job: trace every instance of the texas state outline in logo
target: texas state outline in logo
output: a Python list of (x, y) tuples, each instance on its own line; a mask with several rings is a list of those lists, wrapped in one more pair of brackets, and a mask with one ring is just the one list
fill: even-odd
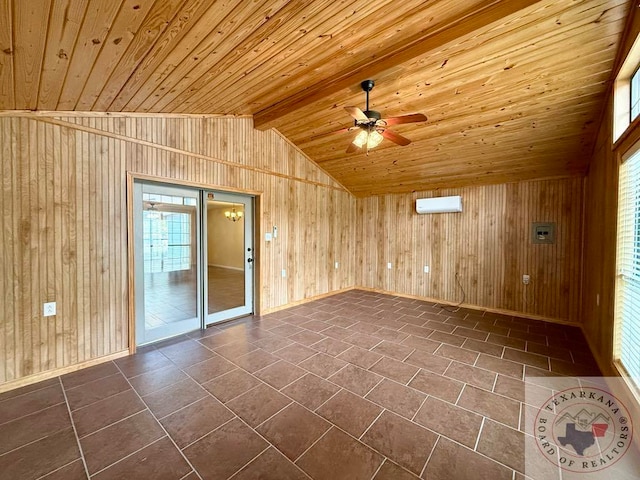
[(537, 446), (544, 456), (555, 465), (565, 470), (578, 473), (590, 473), (600, 471), (616, 463), (628, 450), (632, 442), (633, 428), (629, 412), (622, 402), (608, 391), (599, 388), (586, 386), (565, 389), (550, 397), (540, 409), (535, 419), (534, 432)]

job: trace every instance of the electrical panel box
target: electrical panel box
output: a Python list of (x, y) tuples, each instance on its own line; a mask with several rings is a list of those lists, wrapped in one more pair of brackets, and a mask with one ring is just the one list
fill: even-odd
[(555, 223), (532, 223), (532, 244), (555, 244)]

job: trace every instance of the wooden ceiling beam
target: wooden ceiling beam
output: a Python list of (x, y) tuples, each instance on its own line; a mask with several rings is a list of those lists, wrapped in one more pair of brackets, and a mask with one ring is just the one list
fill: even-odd
[(370, 77), (438, 48), (450, 42), (474, 32), (539, 2), (541, 0), (488, 0), (483, 8), (472, 8), (448, 20), (383, 50), (374, 58), (346, 71), (338, 72), (330, 78), (324, 79), (312, 87), (302, 90), (291, 96), (254, 114), (254, 127), (263, 130), (276, 126), (278, 119), (292, 112), (303, 108), (339, 90), (351, 87)]

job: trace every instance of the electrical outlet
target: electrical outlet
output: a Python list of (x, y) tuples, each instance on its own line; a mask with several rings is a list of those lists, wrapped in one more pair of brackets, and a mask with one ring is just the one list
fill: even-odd
[(522, 281), (524, 285), (528, 285), (530, 282), (530, 275), (525, 274), (522, 278)]
[(284, 269), (283, 268), (281, 272), (282, 278), (286, 278), (287, 274), (286, 270)]
[(334, 266), (336, 270), (337, 269), (339, 268), (339, 262), (335, 262)]
[(273, 226), (273, 237), (274, 239), (278, 237), (278, 230), (277, 226)]
[(424, 273), (429, 273), (430, 271), (429, 267), (430, 266), (426, 265), (424, 267)]
[(50, 316), (55, 316), (56, 314), (56, 302), (48, 302), (43, 304), (43, 316), (47, 317)]
[(392, 268), (392, 263), (390, 262), (388, 263), (387, 264), (387, 268), (390, 269)]

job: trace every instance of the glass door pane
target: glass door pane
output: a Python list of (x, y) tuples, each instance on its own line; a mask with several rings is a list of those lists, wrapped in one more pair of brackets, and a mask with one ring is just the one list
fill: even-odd
[(200, 328), (201, 324), (198, 305), (201, 297), (199, 286), (200, 278), (199, 266), (201, 262), (199, 235), (198, 191), (187, 189), (140, 182), (134, 190), (134, 216), (136, 271), (136, 343), (140, 345)]
[(253, 307), (253, 268), (252, 221), (252, 198), (248, 196), (215, 192), (207, 192), (206, 205), (206, 215), (204, 220), (206, 249), (206, 300), (205, 304), (208, 324), (252, 313)]

